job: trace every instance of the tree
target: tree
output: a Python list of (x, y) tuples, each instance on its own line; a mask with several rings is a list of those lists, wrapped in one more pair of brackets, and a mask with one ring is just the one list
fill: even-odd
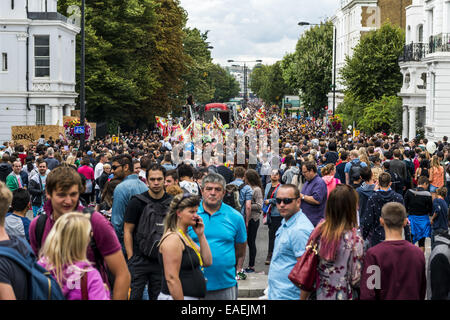
[(279, 104), (285, 94), (289, 93), (288, 87), (284, 81), (282, 74), (281, 61), (279, 61), (274, 64), (269, 66), (263, 65), (257, 68), (253, 71), (250, 83), (250, 87), (255, 94), (262, 99), (268, 104)]
[(317, 26), (313, 27), (304, 33), (297, 43), (295, 53), (286, 55), (282, 63), (283, 77), (290, 91), (300, 92), (300, 97), (308, 111), (322, 112), (323, 108), (328, 102), (327, 94), (330, 92), (331, 88), (333, 40), (333, 25), (330, 21)]
[(152, 71), (156, 73), (159, 85), (154, 94), (145, 100), (144, 107), (152, 114), (148, 120), (154, 121), (154, 115), (164, 115), (171, 111), (174, 106), (185, 103), (185, 97), (180, 97), (180, 93), (184, 85), (182, 76), (188, 71), (186, 66), (188, 59), (183, 44), (184, 34), (183, 29), (186, 23), (186, 13), (181, 7), (178, 0), (154, 0), (156, 7), (155, 13), (157, 17), (156, 27), (153, 31), (154, 40), (150, 46), (152, 54), (148, 57)]
[(401, 133), (402, 127), (402, 99), (397, 96), (388, 96), (384, 95), (383, 97), (368, 104), (364, 111), (364, 114), (359, 123), (359, 128), (370, 134), (378, 132), (397, 133)]
[(205, 103), (211, 101), (214, 96), (214, 90), (210, 85), (210, 81), (208, 81), (209, 73), (212, 66), (212, 62), (211, 53), (208, 48), (209, 44), (207, 41), (208, 31), (203, 33), (196, 28), (193, 29), (185, 28), (183, 41), (185, 53), (188, 57), (187, 62), (187, 71), (183, 76), (184, 86), (180, 93), (184, 96), (193, 95), (195, 99), (196, 103)]
[[(148, 63), (148, 57), (151, 53), (149, 44), (153, 40), (152, 31), (156, 22), (155, 6), (152, 0), (132, 0), (128, 1), (104, 0), (100, 2), (88, 2), (86, 6), (86, 18), (85, 29), (86, 39), (85, 54), (86, 58), (85, 73), (87, 118), (93, 121), (105, 121), (109, 123), (119, 123), (123, 126), (133, 127), (138, 120), (146, 116), (146, 110), (142, 105), (146, 98), (153, 94), (158, 86), (155, 74)], [(81, 36), (78, 34), (76, 56), (77, 66), (76, 87), (78, 92), (80, 84), (80, 56)], [(59, 0), (58, 5), (58, 12), (66, 13), (70, 5), (80, 5), (80, 0)]]
[(403, 50), (405, 38), (404, 31), (399, 27), (394, 26), (390, 23), (386, 23), (379, 29), (368, 33), (363, 36), (354, 50), (353, 57), (346, 57), (346, 64), (341, 70), (342, 81), (346, 88), (346, 93), (349, 92), (359, 101), (366, 103), (379, 99), (384, 95), (390, 96), (395, 95), (399, 92), (402, 85), (402, 76), (398, 62), (398, 58)]
[(214, 95), (212, 100), (215, 102), (226, 102), (235, 97), (239, 94), (240, 88), (239, 84), (234, 77), (229, 74), (225, 69), (218, 64), (212, 64), (210, 67), (208, 80), (211, 88), (214, 89)]

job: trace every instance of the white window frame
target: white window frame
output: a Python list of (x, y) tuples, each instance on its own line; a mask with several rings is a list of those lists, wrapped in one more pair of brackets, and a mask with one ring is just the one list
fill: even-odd
[(41, 125), (45, 125), (45, 105), (37, 105), (35, 106), (36, 112), (36, 124), (37, 126)]
[[(35, 61), (34, 70), (34, 77), (37, 78), (49, 78), (50, 76), (50, 36), (48, 35), (34, 35), (34, 42), (35, 40), (34, 47), (34, 54), (35, 52), (37, 47), (46, 47), (48, 46), (40, 45), (36, 46), (36, 38), (39, 37), (48, 37), (48, 42), (49, 56), (38, 56), (34, 55), (34, 63)], [(45, 59), (43, 58), (48, 59), (48, 67), (46, 66), (38, 66), (36, 65), (37, 59)], [(48, 75), (42, 76), (38, 76), (36, 72), (37, 70), (38, 69), (48, 69)]]
[(1, 71), (4, 72), (8, 72), (8, 54), (6, 52), (2, 52), (2, 67)]

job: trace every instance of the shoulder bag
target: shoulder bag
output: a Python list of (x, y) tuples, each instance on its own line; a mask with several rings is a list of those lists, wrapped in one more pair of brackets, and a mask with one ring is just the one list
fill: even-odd
[(318, 246), (317, 241), (319, 237), (315, 239), (310, 239), (309, 244), (306, 246), (305, 251), (288, 276), (289, 280), (302, 290), (304, 290), (308, 292), (312, 292), (316, 290), (316, 285), (319, 279), (318, 270), (319, 257), (318, 254)]
[[(271, 224), (271, 214), (270, 216), (271, 208), (272, 204), (264, 204), (262, 208), (263, 214), (263, 223), (264, 225), (268, 225)], [(265, 200), (272, 199), (274, 195), (278, 188), (279, 188), (280, 184), (278, 184), (275, 188), (270, 197), (267, 199)]]

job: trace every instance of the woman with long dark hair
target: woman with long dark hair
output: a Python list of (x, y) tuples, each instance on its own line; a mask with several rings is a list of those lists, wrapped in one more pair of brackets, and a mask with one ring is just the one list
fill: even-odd
[[(354, 188), (348, 185), (340, 184), (330, 193), (327, 203), (325, 219), (320, 222), (311, 234), (310, 239), (314, 239), (318, 246), (319, 263), (318, 268), (319, 280), (316, 292), (317, 300), (351, 300), (357, 298), (357, 293), (361, 276), (361, 272), (363, 259), (363, 239), (357, 230), (357, 219), (358, 195)], [(311, 292), (301, 291), (301, 299), (306, 300)]]
[(275, 234), (281, 224), (282, 218), (276, 206), (276, 198), (277, 192), (281, 184), (281, 179), (282, 175), (280, 170), (273, 169), (271, 173), (270, 180), (267, 184), (265, 188), (264, 199), (264, 203), (266, 206), (270, 206), (266, 214), (268, 219), (269, 234), (268, 253), (265, 263), (267, 265), (269, 265), (271, 260), (274, 247), (275, 238)]
[(257, 251), (256, 244), (256, 237), (260, 222), (260, 217), (262, 210), (263, 201), (263, 197), (261, 181), (260, 177), (256, 171), (252, 169), (248, 169), (245, 174), (245, 183), (249, 185), (252, 188), (253, 194), (251, 202), (251, 212), (249, 217), (246, 217), (247, 233), (247, 241), (249, 249), (249, 266), (245, 270), (246, 273), (250, 273), (255, 272), (255, 259)]

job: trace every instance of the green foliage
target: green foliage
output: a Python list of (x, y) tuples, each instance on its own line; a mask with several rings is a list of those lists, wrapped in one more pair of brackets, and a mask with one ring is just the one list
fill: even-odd
[(211, 64), (209, 71), (209, 75), (208, 79), (210, 87), (215, 89), (214, 90), (213, 102), (227, 102), (232, 98), (238, 96), (240, 89), (239, 84), (234, 77), (229, 74), (224, 68), (217, 64)]
[[(155, 75), (148, 62), (148, 58), (151, 54), (150, 44), (154, 39), (151, 32), (156, 21), (155, 8), (154, 2), (149, 0), (133, 0), (127, 1), (105, 0), (101, 2), (86, 2), (86, 25), (85, 29), (86, 39), (85, 55), (86, 61), (85, 74), (87, 110), (87, 118), (92, 121), (116, 121), (127, 126), (134, 126), (142, 116), (149, 117), (149, 113), (144, 104), (147, 97), (151, 96), (159, 85)], [(81, 49), (81, 37), (80, 33), (77, 37), (76, 63), (77, 67), (77, 90), (79, 92)], [(58, 11), (66, 14), (68, 5), (81, 5), (80, 0), (59, 0), (58, 5)]]
[(207, 36), (208, 32), (202, 33), (196, 28), (192, 29), (186, 28), (183, 30), (185, 35), (183, 40), (185, 53), (189, 56), (187, 63), (187, 72), (182, 76), (185, 84), (181, 94), (186, 97), (192, 94), (197, 103), (205, 103), (211, 101), (214, 96), (214, 90), (208, 81), (209, 72), (212, 65), (212, 60), (210, 52), (208, 49), (209, 44), (207, 41)]
[(401, 133), (402, 127), (402, 99), (397, 96), (388, 96), (384, 95), (379, 99), (368, 104), (364, 111), (364, 114), (357, 127), (370, 134), (378, 132), (397, 133)]
[(331, 86), (332, 82), (333, 40), (333, 25), (330, 21), (317, 26), (313, 27), (304, 33), (297, 43), (295, 53), (286, 55), (282, 61), (283, 78), (292, 94), (300, 92), (300, 98), (308, 111), (322, 111), (324, 106), (328, 104), (327, 94), (332, 90)]
[(405, 39), (404, 31), (399, 27), (394, 26), (389, 23), (385, 23), (380, 29), (369, 32), (362, 37), (359, 43), (355, 48), (352, 58), (347, 57), (345, 66), (341, 70), (341, 74), (343, 83), (346, 87), (346, 95), (349, 91), (357, 100), (367, 103), (375, 99), (379, 99), (384, 95), (396, 95), (399, 91), (402, 85), (402, 77), (398, 63), (398, 58), (402, 52)]
[(361, 116), (364, 112), (366, 105), (356, 99), (351, 93), (347, 93), (344, 98), (344, 101), (340, 104), (338, 106), (336, 110), (337, 114), (341, 115), (344, 122), (344, 126), (353, 125), (353, 123), (357, 123)]
[(284, 95), (289, 94), (289, 89), (282, 76), (281, 61), (279, 61), (274, 64), (269, 66), (265, 65), (260, 66), (254, 69), (251, 76), (250, 87), (255, 94), (262, 99), (268, 104), (275, 104), (279, 105)]

